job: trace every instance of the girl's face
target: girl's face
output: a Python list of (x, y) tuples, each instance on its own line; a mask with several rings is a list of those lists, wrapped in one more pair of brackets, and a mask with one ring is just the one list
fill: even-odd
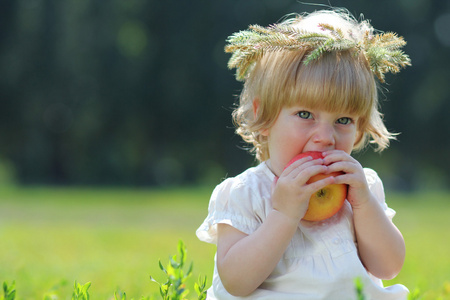
[(273, 126), (262, 131), (261, 134), (267, 136), (268, 146), (270, 158), (268, 164), (275, 175), (279, 176), (288, 162), (296, 155), (308, 151), (315, 151), (342, 150), (349, 154), (351, 153), (358, 134), (357, 128), (358, 116), (351, 115), (347, 113), (337, 112), (331, 112), (323, 110), (306, 108), (301, 106), (294, 106), (282, 108)]

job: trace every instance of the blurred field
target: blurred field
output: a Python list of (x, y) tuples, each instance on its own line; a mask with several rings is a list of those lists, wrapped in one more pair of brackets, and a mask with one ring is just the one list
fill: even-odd
[[(73, 282), (85, 283), (91, 281), (90, 295), (92, 299), (111, 299), (117, 289), (126, 291), (128, 299), (157, 294), (157, 285), (149, 280), (149, 274), (159, 279), (164, 278), (158, 266), (159, 258), (165, 264), (168, 260), (169, 255), (176, 254), (178, 240), (184, 240), (188, 250), (188, 261), (194, 261), (193, 281), (200, 275), (207, 275), (210, 285), (215, 247), (198, 241), (195, 235), (195, 230), (206, 215), (211, 188), (182, 188), (167, 190), (60, 188), (31, 187), (27, 188), (0, 188), (0, 282), (16, 280), (17, 299), (41, 299), (45, 293), (64, 282), (58, 289), (61, 299), (70, 299)], [(412, 290), (419, 288), (424, 299), (450, 298), (450, 196), (445, 193), (424, 193), (420, 194), (388, 194), (388, 204), (398, 212), (394, 220), (404, 235), (407, 245), (407, 259), (401, 274), (395, 279), (384, 284), (389, 285), (400, 282)]]
[(212, 274), (214, 247), (196, 240), (195, 230), (206, 215), (210, 189), (184, 189), (151, 191), (145, 190), (105, 189), (86, 189), (26, 188), (26, 189), (0, 191), (0, 282), (16, 280), (16, 290), (20, 299), (42, 299), (43, 294), (64, 280), (68, 283), (60, 288), (60, 295), (70, 298), (74, 281), (81, 283), (92, 282), (90, 293), (92, 299), (110, 299), (118, 289), (126, 292), (129, 299), (158, 293), (158, 286), (149, 280), (149, 274), (161, 281), (164, 277), (158, 266), (159, 259), (166, 264), (170, 255), (176, 254), (178, 240), (183, 240), (188, 250), (187, 262), (194, 260), (194, 273), (192, 281), (200, 275)]
[(419, 194), (388, 194), (387, 197), (388, 204), (397, 211), (394, 221), (401, 231), (405, 239), (407, 252), (405, 264), (400, 274), (392, 281), (385, 282), (385, 285), (389, 285), (399, 282), (407, 286), (410, 290), (419, 289), (423, 299), (450, 299), (450, 193), (443, 193), (424, 192)]

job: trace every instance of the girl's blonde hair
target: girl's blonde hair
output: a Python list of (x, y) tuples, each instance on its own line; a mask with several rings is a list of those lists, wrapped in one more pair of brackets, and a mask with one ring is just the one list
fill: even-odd
[[(378, 109), (378, 97), (376, 80), (364, 53), (355, 49), (326, 52), (318, 59), (305, 64), (304, 60), (311, 51), (304, 49), (293, 50), (284, 50), (267, 52), (259, 59), (248, 73), (240, 97), (239, 106), (233, 111), (233, 120), (237, 128), (236, 132), (248, 143), (253, 145), (251, 150), (259, 161), (264, 161), (270, 158), (267, 143), (267, 137), (260, 134), (261, 130), (270, 128), (276, 120), (281, 109), (299, 104), (307, 108), (317, 108), (329, 111), (345, 112), (359, 116), (357, 126), (358, 136), (354, 146), (354, 150), (362, 149), (369, 140), (379, 146), (377, 150), (381, 151), (389, 146), (389, 139), (395, 139), (394, 135), (387, 130), (382, 120), (382, 115)], [(342, 30), (346, 37), (354, 40), (363, 39), (363, 32), (374, 31), (367, 21), (358, 22), (347, 13), (343, 11), (319, 11), (300, 18), (296, 17), (282, 22), (299, 30), (320, 31), (319, 25), (324, 22)], [(255, 115), (253, 107), (253, 101), (259, 101), (259, 107)]]

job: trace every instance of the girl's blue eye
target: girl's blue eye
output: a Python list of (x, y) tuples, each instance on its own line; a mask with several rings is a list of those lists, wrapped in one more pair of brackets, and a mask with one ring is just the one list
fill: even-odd
[(303, 119), (310, 119), (312, 117), (310, 112), (306, 111), (301, 111), (297, 113), (298, 116)]
[(339, 118), (337, 121), (338, 124), (347, 125), (352, 123), (352, 119), (347, 117), (341, 117), (343, 118)]

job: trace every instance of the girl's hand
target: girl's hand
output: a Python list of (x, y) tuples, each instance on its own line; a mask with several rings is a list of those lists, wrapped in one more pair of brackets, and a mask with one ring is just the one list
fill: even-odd
[(363, 168), (359, 162), (344, 151), (336, 150), (328, 151), (323, 153), (324, 159), (324, 164), (328, 166), (328, 173), (339, 171), (343, 172), (345, 174), (334, 177), (336, 184), (348, 184), (348, 191), (347, 200), (349, 201), (353, 208), (357, 208), (370, 200), (371, 196), (371, 193), (369, 189)]
[(318, 190), (334, 182), (335, 178), (331, 177), (326, 178), (307, 185), (308, 180), (313, 176), (322, 173), (327, 173), (329, 169), (324, 163), (324, 159), (317, 159), (313, 160), (312, 157), (305, 157), (293, 163), (282, 172), (275, 185), (272, 197), (272, 204), (274, 209), (282, 213), (288, 217), (298, 222), (303, 218), (306, 213), (311, 195)]
[(324, 162), (329, 168), (328, 172), (341, 171), (345, 174), (334, 177), (337, 184), (349, 184), (347, 199), (353, 207), (353, 220), (360, 259), (367, 270), (376, 277), (387, 280), (396, 276), (400, 271), (404, 261), (405, 255), (405, 246), (403, 238), (400, 232), (386, 215), (381, 206), (377, 203), (377, 199), (370, 191), (368, 185), (362, 166), (346, 152), (333, 150), (322, 153), (324, 157)]

